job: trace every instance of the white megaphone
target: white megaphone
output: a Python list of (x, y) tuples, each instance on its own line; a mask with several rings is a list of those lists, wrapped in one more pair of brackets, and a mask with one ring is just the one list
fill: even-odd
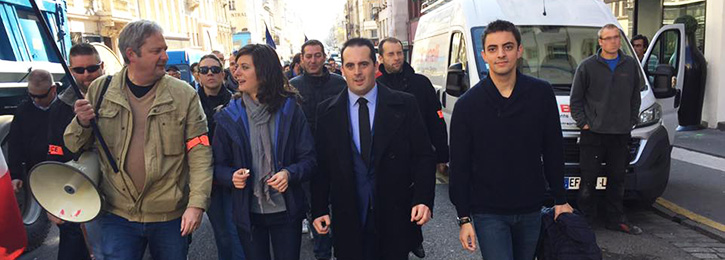
[(79, 223), (91, 221), (100, 213), (102, 206), (102, 197), (99, 191), (101, 176), (99, 158), (96, 152), (87, 151), (82, 153), (78, 160), (65, 163), (50, 161), (40, 163), (33, 167), (29, 174), (29, 187), (33, 195), (38, 202), (47, 212), (64, 221)]

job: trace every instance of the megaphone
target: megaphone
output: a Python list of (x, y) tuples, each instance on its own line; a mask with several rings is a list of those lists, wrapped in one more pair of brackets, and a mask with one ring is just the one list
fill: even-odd
[(78, 160), (65, 163), (50, 161), (42, 162), (33, 167), (29, 174), (29, 187), (32, 194), (38, 202), (47, 212), (64, 221), (79, 223), (91, 221), (100, 213), (102, 205), (102, 197), (99, 191), (101, 176), (99, 158), (96, 152), (87, 151), (82, 153)]

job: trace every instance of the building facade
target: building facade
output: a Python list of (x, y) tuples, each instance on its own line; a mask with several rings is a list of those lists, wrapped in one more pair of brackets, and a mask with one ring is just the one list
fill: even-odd
[(140, 19), (147, 19), (157, 22), (164, 29), (164, 33), (169, 49), (181, 49), (186, 48), (206, 51), (219, 50), (229, 50), (232, 43), (232, 30), (226, 1), (208, 0), (173, 0), (169, 1), (139, 0), (67, 0), (70, 29), (73, 42), (102, 42), (120, 55), (121, 50), (117, 50), (118, 36), (122, 28), (130, 22)]

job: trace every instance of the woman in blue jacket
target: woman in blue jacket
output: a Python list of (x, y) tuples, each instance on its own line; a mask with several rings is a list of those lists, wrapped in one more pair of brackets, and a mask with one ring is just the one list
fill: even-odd
[(233, 219), (247, 259), (264, 260), (272, 259), (270, 255), (270, 240), (275, 259), (299, 259), (301, 238), (301, 221), (307, 209), (301, 183), (308, 181), (315, 164), (314, 142), (302, 110), (296, 101), (298, 97), (297, 91), (289, 84), (283, 73), (275, 51), (266, 45), (251, 44), (240, 49), (235, 58), (237, 66), (234, 75), (238, 82), (241, 97), (232, 100), (226, 108), (214, 116), (217, 124), (213, 146), (215, 164), (214, 177), (216, 182), (233, 187)]

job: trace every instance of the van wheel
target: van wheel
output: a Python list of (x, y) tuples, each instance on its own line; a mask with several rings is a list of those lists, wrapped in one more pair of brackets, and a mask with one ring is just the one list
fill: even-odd
[(23, 190), (16, 194), (17, 201), (20, 209), (28, 240), (27, 245), (26, 252), (29, 252), (41, 246), (44, 242), (49, 232), (51, 224), (46, 215), (45, 212), (31, 194), (27, 184), (23, 184)]

